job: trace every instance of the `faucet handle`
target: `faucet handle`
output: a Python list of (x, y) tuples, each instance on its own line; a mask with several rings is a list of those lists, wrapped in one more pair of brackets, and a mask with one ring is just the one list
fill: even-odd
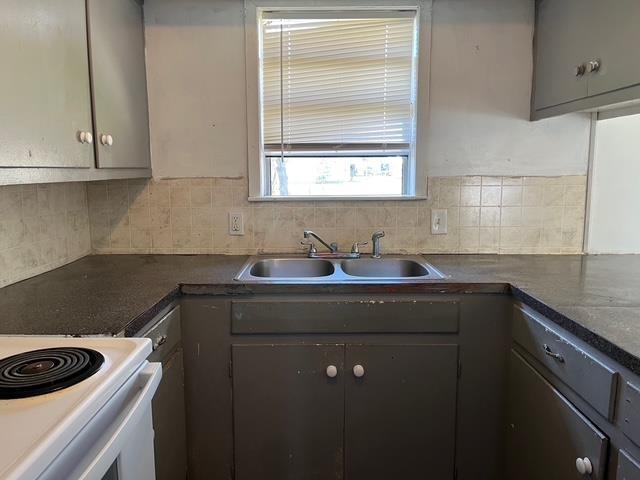
[(351, 249), (351, 253), (360, 253), (359, 248), (360, 246), (364, 246), (368, 244), (368, 242), (354, 242)]
[(305, 246), (309, 246), (309, 250), (308, 252), (309, 254), (313, 254), (317, 253), (317, 248), (316, 248), (314, 243), (313, 242), (309, 242), (301, 241), (300, 244)]

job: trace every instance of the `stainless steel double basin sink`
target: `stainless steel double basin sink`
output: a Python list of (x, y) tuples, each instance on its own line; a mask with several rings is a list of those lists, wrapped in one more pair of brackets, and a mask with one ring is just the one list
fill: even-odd
[(352, 259), (261, 256), (253, 256), (247, 261), (234, 280), (245, 283), (348, 283), (417, 282), (441, 279), (445, 277), (435, 268), (419, 256), (400, 256), (388, 255), (378, 259), (364, 257)]

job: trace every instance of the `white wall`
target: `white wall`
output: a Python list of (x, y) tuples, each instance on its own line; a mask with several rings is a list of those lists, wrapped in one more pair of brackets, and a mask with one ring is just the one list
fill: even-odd
[(640, 115), (598, 121), (596, 130), (590, 210), (589, 214), (588, 253), (640, 253)]
[[(532, 68), (533, 0), (434, 0), (429, 124), (427, 174), (434, 176), (468, 175), (585, 175), (587, 164), (589, 117), (580, 114), (532, 123), (528, 121)], [(155, 177), (212, 176), (246, 176), (247, 152), (243, 8), (243, 0), (145, 0), (148, 73), (153, 171)]]

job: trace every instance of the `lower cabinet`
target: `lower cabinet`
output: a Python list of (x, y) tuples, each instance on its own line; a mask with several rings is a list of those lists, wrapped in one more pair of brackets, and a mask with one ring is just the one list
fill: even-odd
[(233, 410), (236, 480), (329, 479), (370, 480), (397, 478), (419, 478), (450, 479), (454, 478), (454, 466), (458, 357), (458, 345), (373, 345), (329, 344), (295, 345), (232, 345)]
[(603, 433), (538, 373), (517, 353), (512, 351), (510, 361), (507, 422), (507, 446), (508, 450), (506, 476), (507, 480), (558, 480), (581, 479), (601, 480), (605, 478), (605, 470), (607, 462), (608, 439)]

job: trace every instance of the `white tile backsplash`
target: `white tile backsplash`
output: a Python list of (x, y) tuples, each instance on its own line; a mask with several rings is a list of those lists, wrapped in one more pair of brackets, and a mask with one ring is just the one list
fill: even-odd
[(91, 253), (86, 183), (61, 183), (32, 185), (0, 186), (0, 287), (13, 283), (61, 266)]
[[(303, 248), (300, 244), (303, 229), (312, 229), (330, 241), (337, 241), (342, 249), (349, 249), (353, 241), (367, 241), (374, 230), (383, 229), (387, 233), (382, 243), (384, 253), (581, 253), (586, 195), (586, 176), (548, 177), (495, 177), (463, 176), (429, 178), (429, 199), (416, 201), (248, 202), (246, 178), (211, 178), (99, 182), (88, 184), (89, 210), (93, 250), (97, 253), (216, 253), (237, 254), (301, 252)], [(431, 207), (448, 209), (448, 235), (430, 235)], [(228, 214), (230, 210), (244, 213), (245, 236), (228, 235)]]

